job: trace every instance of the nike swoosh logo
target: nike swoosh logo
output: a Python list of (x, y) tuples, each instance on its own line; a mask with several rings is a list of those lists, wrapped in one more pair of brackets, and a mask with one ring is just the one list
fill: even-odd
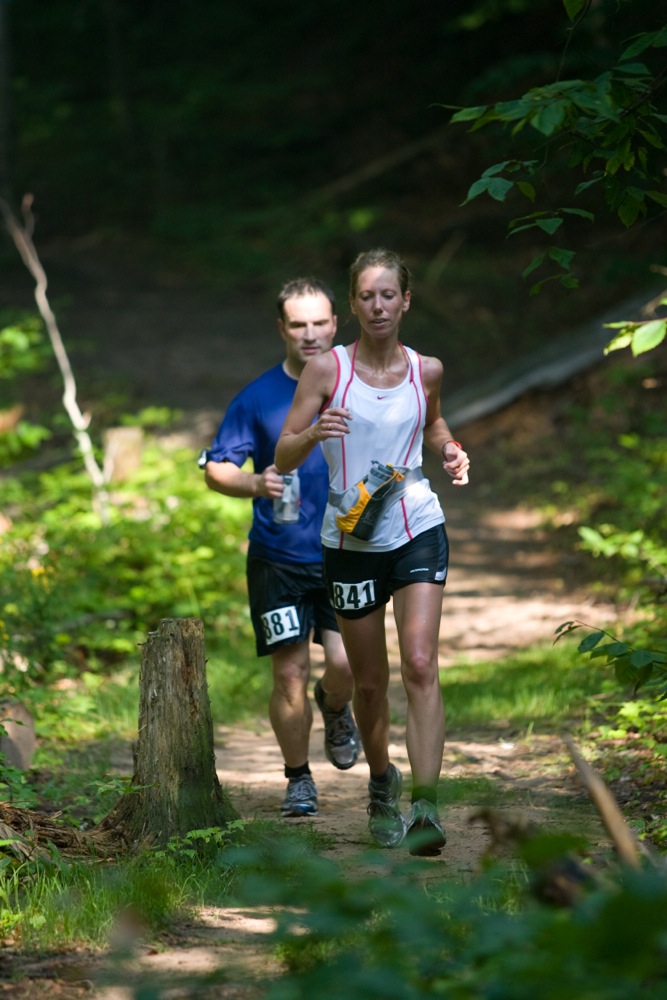
[(378, 400), (386, 398), (386, 394), (384, 395), (377, 395), (377, 397), (376, 397)]

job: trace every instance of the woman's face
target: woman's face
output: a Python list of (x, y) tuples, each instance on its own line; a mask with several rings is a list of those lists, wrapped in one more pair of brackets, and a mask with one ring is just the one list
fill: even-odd
[(373, 336), (385, 338), (397, 331), (404, 313), (408, 310), (410, 303), (410, 292), (402, 293), (400, 287), (398, 276), (392, 268), (368, 267), (360, 273), (355, 294), (350, 300), (351, 311), (356, 315), (363, 330)]

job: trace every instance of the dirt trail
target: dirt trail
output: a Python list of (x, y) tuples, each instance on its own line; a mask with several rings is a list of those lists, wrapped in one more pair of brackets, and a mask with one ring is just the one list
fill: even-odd
[[(443, 483), (441, 498), (446, 512), (452, 564), (444, 597), (439, 660), (444, 668), (462, 658), (475, 661), (497, 658), (535, 642), (550, 642), (561, 622), (578, 617), (607, 625), (614, 617), (614, 608), (599, 604), (594, 606), (585, 592), (567, 590), (554, 554), (548, 550), (535, 516), (526, 511), (490, 511), (475, 492), (473, 473), (470, 487), (462, 490)], [(220, 726), (218, 761), (220, 780), (236, 793), (235, 798), (245, 816), (275, 817), (284, 793), (285, 782), (274, 738), (267, 722), (250, 729)], [(323, 728), (320, 714), (315, 710), (310, 762), (320, 795), (320, 810), (313, 824), (336, 838), (330, 855), (344, 861), (369, 846), (366, 812), (368, 769), (363, 758), (350, 772), (337, 772), (326, 760), (323, 750)], [(443, 775), (509, 775), (526, 754), (514, 735), (499, 728), (490, 741), (488, 734), (457, 734), (457, 720), (449, 717)], [(469, 807), (446, 810), (448, 844), (440, 859), (428, 862), (450, 877), (474, 872), (487, 845), (482, 829), (468, 826)], [(391, 757), (409, 775), (405, 741), (405, 704), (393, 618), (390, 608), (387, 615), (392, 670), (390, 694), (392, 712)], [(315, 647), (314, 664), (321, 663)]]

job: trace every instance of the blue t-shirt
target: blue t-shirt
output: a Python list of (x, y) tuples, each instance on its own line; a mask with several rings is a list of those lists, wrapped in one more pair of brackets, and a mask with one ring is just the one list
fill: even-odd
[[(212, 446), (202, 455), (202, 461), (231, 461), (240, 468), (250, 456), (256, 473), (260, 473), (274, 462), (275, 447), (296, 389), (297, 381), (286, 374), (279, 363), (247, 385), (230, 403)], [(301, 499), (298, 522), (291, 524), (276, 524), (273, 519), (273, 500), (262, 497), (253, 499), (253, 521), (249, 537), (250, 543), (249, 554), (279, 562), (294, 564), (320, 563), (322, 559), (321, 527), (328, 494), (328, 469), (319, 445), (299, 468)]]

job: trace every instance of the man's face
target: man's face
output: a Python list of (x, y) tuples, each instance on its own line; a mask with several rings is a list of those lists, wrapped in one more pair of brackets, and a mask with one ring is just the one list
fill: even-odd
[(332, 311), (331, 304), (324, 293), (316, 293), (287, 299), (284, 304), (284, 318), (277, 321), (281, 335), (285, 342), (287, 367), (291, 374), (298, 377), (309, 358), (331, 349), (336, 331), (337, 320)]

